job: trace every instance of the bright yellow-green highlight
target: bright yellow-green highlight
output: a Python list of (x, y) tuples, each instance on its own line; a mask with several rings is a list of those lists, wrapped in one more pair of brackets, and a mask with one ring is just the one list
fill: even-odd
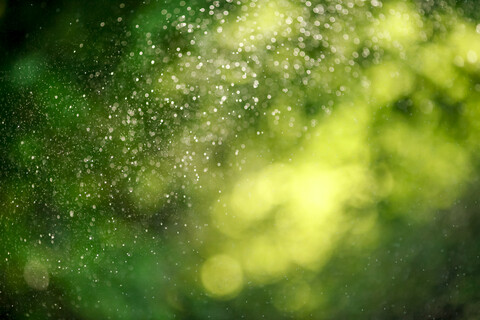
[(36, 260), (29, 260), (25, 266), (23, 275), (26, 282), (28, 286), (36, 290), (46, 290), (49, 285), (49, 275), (47, 267), (43, 263)]
[(232, 297), (241, 290), (243, 283), (243, 273), (240, 264), (234, 259), (227, 255), (221, 254), (209, 258), (203, 265), (201, 271), (201, 277), (202, 283), (207, 292), (216, 297)]

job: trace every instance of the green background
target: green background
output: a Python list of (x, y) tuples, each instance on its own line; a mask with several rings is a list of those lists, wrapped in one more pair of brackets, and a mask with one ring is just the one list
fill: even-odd
[(251, 0), (205, 1), (53, 1), (37, 2), (0, 0), (0, 317), (34, 319), (386, 319), (476, 319), (480, 317), (480, 223), (478, 197), (480, 186), (480, 4), (476, 1)]

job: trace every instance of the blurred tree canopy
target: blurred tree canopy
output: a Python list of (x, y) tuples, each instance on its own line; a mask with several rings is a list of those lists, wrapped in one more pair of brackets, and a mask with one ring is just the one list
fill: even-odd
[(0, 314), (1, 318), (64, 319), (344, 319), (476, 319), (480, 317), (480, 225), (478, 195), (480, 188), (480, 5), (479, 1), (410, 0), (241, 0), (49, 1), (39, 2), (0, 0)]

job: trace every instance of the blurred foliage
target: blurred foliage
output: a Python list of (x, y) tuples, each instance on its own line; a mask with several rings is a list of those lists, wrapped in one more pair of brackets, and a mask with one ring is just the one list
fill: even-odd
[(115, 1), (53, 1), (37, 2), (0, 0), (0, 235), (0, 314), (1, 318), (158, 319), (341, 319), (345, 318), (376, 319), (479, 319), (480, 251), (478, 204), (480, 164), (480, 3), (476, 1), (337, 0)]

